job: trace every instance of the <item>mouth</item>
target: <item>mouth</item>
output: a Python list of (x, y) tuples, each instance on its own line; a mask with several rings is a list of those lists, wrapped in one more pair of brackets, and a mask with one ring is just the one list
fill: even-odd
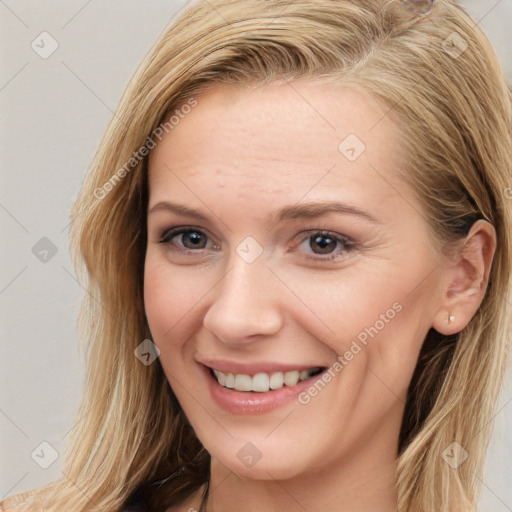
[(298, 400), (299, 395), (317, 383), (328, 370), (327, 366), (302, 365), (298, 363), (282, 364), (275, 362), (241, 362), (221, 360), (203, 361), (199, 362), (211, 400), (225, 412), (236, 415), (257, 415), (270, 413), (278, 408), (287, 407), (293, 408), (304, 406)]
[(260, 372), (253, 375), (238, 373), (225, 372), (209, 367), (210, 373), (220, 386), (224, 388), (240, 392), (255, 393), (267, 393), (273, 391), (277, 391), (283, 388), (296, 386), (299, 383), (311, 379), (327, 369), (324, 367), (315, 367), (307, 369), (286, 371), (278, 371), (270, 373)]

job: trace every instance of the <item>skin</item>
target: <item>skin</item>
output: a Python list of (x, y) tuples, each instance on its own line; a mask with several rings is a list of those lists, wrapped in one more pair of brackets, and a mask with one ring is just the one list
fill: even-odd
[[(212, 456), (211, 492), (207, 508), (209, 512), (247, 511), (396, 511), (397, 502), (394, 469), (406, 394), (423, 340), (431, 327), (444, 334), (458, 333), (471, 319), (483, 298), (496, 242), (494, 230), (486, 221), (476, 223), (450, 256), (433, 251), (421, 205), (399, 175), (404, 155), (397, 131), (386, 108), (367, 95), (325, 83), (300, 80), (287, 84), (247, 89), (219, 84), (197, 97), (198, 105), (151, 151), (149, 163), (149, 210), (161, 201), (179, 202), (204, 214), (206, 221), (159, 209), (148, 214), (148, 238), (144, 282), (145, 308), (154, 343), (158, 346), (165, 375), (198, 436)], [(197, 361), (212, 358), (241, 362), (269, 362), (328, 367), (349, 349), (356, 336), (373, 324), (397, 302), (402, 308), (306, 406), (294, 400), (268, 413), (242, 416), (225, 411), (211, 399)], [(276, 221), (269, 219), (278, 209), (292, 204), (336, 200), (367, 210), (378, 222), (348, 214), (332, 212), (319, 217)], [(332, 261), (309, 237), (322, 229), (351, 238), (356, 244), (350, 251), (339, 241), (331, 251)], [(159, 242), (166, 229), (180, 226), (198, 230), (208, 238), (204, 249), (195, 249), (187, 235), (176, 235), (166, 244)], [(348, 134), (356, 134), (367, 148), (353, 163), (337, 148)], [(252, 263), (247, 263), (235, 250), (250, 235), (264, 250)], [(262, 458), (249, 468), (236, 455), (246, 443), (254, 444)], [(170, 512), (200, 507), (196, 495)]]

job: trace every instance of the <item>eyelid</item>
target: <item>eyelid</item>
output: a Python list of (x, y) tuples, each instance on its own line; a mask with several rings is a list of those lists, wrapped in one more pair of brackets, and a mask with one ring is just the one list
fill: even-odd
[[(353, 239), (349, 236), (326, 229), (318, 227), (313, 229), (305, 229), (296, 235), (297, 237), (302, 236), (301, 241), (315, 234), (319, 234), (331, 236), (333, 238), (349, 243), (355, 243)], [(209, 234), (208, 230), (194, 226), (183, 225), (181, 226), (177, 226), (164, 229), (159, 236), (159, 240), (162, 241), (162, 239), (167, 238), (189, 231), (197, 231), (207, 235), (210, 239), (214, 240), (214, 237)]]
[[(201, 233), (207, 237), (208, 241), (212, 243), (217, 247), (219, 245), (206, 229), (202, 228), (198, 228), (194, 226), (181, 225), (178, 226), (167, 228), (162, 231), (158, 239), (158, 243), (169, 245), (171, 244), (171, 239), (178, 235), (188, 232), (195, 231)], [(187, 251), (194, 251), (194, 252), (206, 249), (207, 248), (191, 249), (184, 247), (180, 248)]]
[[(314, 235), (326, 236), (331, 238), (343, 246), (342, 250), (338, 249), (332, 253), (322, 254), (310, 252), (305, 254), (305, 258), (317, 262), (322, 262), (345, 259), (348, 253), (358, 248), (358, 244), (349, 236), (330, 230), (318, 227), (311, 229), (305, 229), (301, 231), (294, 237), (298, 242), (292, 244), (294, 250), (286, 252), (294, 252), (303, 243)], [(181, 225), (167, 228), (162, 231), (158, 241), (160, 243), (168, 246), (172, 246), (171, 239), (178, 235), (189, 232), (196, 231), (206, 236), (207, 240), (215, 246), (215, 250), (219, 249), (219, 245), (211, 235), (207, 229), (201, 228), (191, 225)], [(200, 256), (209, 247), (193, 248), (189, 248), (178, 245), (172, 250), (185, 252), (188, 254), (195, 253)]]
[(329, 236), (334, 239), (343, 241), (347, 243), (355, 243), (349, 236), (326, 229), (316, 228), (318, 229), (310, 229), (302, 231), (299, 235), (303, 235), (302, 242), (306, 238), (308, 238), (314, 234), (318, 234), (322, 235)]
[(307, 253), (306, 258), (316, 262), (341, 260), (346, 259), (347, 254), (358, 248), (358, 244), (350, 237), (336, 232), (324, 229), (310, 229), (312, 230), (307, 230), (300, 233), (302, 236), (300, 240), (294, 247), (300, 246), (304, 242), (309, 239), (314, 235), (320, 235), (327, 236), (333, 239), (344, 247), (341, 251), (339, 249), (331, 253), (324, 254), (324, 255), (316, 253)]

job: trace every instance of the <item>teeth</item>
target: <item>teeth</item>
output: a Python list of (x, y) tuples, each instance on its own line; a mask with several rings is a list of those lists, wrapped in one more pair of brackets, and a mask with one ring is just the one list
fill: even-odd
[(252, 391), (253, 384), (252, 379), (249, 375), (241, 374), (236, 374), (235, 378), (234, 379), (234, 389), (240, 391)]
[(257, 373), (252, 379), (252, 390), (258, 392), (264, 392), (269, 391), (270, 387), (270, 380), (269, 376), (265, 373)]
[(225, 386), (226, 382), (226, 375), (223, 373), (216, 370), (214, 370), (214, 373), (220, 385)]
[(276, 372), (271, 374), (263, 373), (258, 373), (252, 377), (246, 374), (239, 374), (227, 373), (217, 370), (213, 370), (214, 375), (221, 386), (239, 391), (248, 392), (267, 392), (270, 390), (275, 390), (280, 389), (284, 386), (295, 386), (299, 381), (303, 381), (320, 372), (322, 369), (318, 367), (300, 371)]
[(287, 386), (293, 386), (297, 384), (299, 380), (299, 372), (297, 371), (289, 371), (284, 374), (284, 384)]
[[(228, 373), (225, 377), (225, 382), (224, 386), (228, 388), (234, 388), (235, 382), (234, 376), (232, 373)], [(223, 372), (218, 372), (221, 373)]]
[(270, 383), (269, 381), (270, 389), (274, 390), (283, 387), (284, 381), (284, 376), (282, 372), (276, 372), (275, 374), (274, 372), (270, 378)]

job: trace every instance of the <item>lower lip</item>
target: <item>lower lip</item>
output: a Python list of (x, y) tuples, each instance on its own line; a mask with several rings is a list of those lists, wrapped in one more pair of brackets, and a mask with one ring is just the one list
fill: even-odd
[(284, 386), (279, 389), (266, 392), (241, 392), (221, 386), (211, 373), (209, 368), (202, 366), (202, 370), (205, 375), (209, 389), (210, 394), (214, 401), (221, 407), (231, 413), (240, 415), (263, 414), (297, 400), (298, 395), (312, 386), (316, 380), (322, 377), (323, 372), (307, 380), (298, 382), (295, 386)]

